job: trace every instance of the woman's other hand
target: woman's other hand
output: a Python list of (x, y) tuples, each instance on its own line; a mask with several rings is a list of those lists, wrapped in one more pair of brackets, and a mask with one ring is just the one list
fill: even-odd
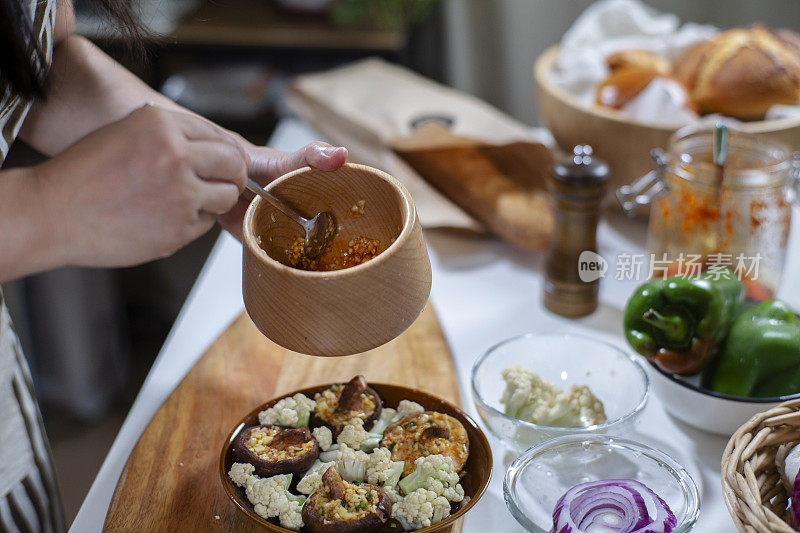
[[(324, 171), (332, 171), (338, 169), (346, 162), (348, 155), (346, 148), (342, 147), (335, 147), (320, 141), (316, 141), (307, 145), (295, 152), (284, 152), (265, 147), (254, 147), (250, 144), (247, 149), (251, 162), (249, 174), (252, 179), (263, 186), (282, 175), (297, 169), (307, 166), (313, 167)], [(233, 209), (219, 217), (220, 224), (238, 239), (242, 239), (242, 223), (244, 214), (253, 195), (248, 191), (237, 203)]]
[(48, 203), (48, 221), (62, 264), (93, 266), (127, 266), (170, 255), (211, 228), (217, 217), (231, 211), (236, 205), (245, 186), (250, 159), (244, 149), (228, 132), (202, 119), (189, 114), (145, 106), (123, 118), (91, 133), (52, 159), (36, 167), (35, 177), (41, 200)]

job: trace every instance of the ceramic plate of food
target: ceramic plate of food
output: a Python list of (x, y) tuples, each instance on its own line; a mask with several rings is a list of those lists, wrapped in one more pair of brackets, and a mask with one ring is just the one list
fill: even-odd
[(390, 384), (367, 383), (361, 375), (349, 381), (307, 388), (276, 398), (251, 411), (229, 434), (220, 456), (220, 475), (227, 495), (250, 519), (272, 532), (302, 531), (312, 533), (333, 532), (364, 533), (379, 531), (444, 531), (467, 512), (484, 493), (492, 473), (492, 454), (486, 437), (471, 418), (453, 404), (419, 390)]

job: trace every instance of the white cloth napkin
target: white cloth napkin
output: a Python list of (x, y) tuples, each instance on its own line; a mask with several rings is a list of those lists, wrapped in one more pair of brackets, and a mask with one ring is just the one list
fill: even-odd
[[(681, 26), (677, 15), (661, 13), (637, 0), (604, 0), (593, 4), (580, 15), (562, 38), (559, 57), (551, 77), (556, 84), (579, 97), (588, 106), (594, 105), (595, 89), (609, 74), (605, 59), (615, 52), (634, 49), (648, 50), (672, 60), (678, 57), (687, 49), (698, 42), (711, 38), (718, 30), (713, 26), (688, 23)], [(684, 107), (686, 93), (679, 87), (671, 86), (669, 81), (659, 81), (620, 110), (632, 118), (649, 122), (658, 121), (685, 124), (697, 119), (697, 115)]]
[(671, 123), (686, 124), (698, 121), (699, 117), (696, 113), (686, 107), (688, 96), (686, 91), (680, 83), (672, 79), (658, 77), (648, 84), (643, 91), (624, 106), (620, 111), (639, 120), (649, 122), (658, 122), (667, 120)]
[[(605, 59), (615, 52), (634, 49), (648, 50), (673, 61), (695, 43), (712, 38), (719, 30), (713, 26), (688, 22), (681, 25), (677, 15), (662, 13), (638, 0), (601, 0), (588, 7), (576, 20), (562, 38), (559, 57), (550, 76), (554, 83), (580, 98), (586, 106), (595, 106), (595, 88), (610, 74)], [(678, 126), (690, 124), (699, 120), (698, 115), (685, 107), (686, 95), (681, 86), (668, 79), (658, 78), (619, 111), (633, 119), (649, 123), (660, 122)], [(800, 106), (775, 105), (767, 113), (766, 120), (800, 116)]]
[(609, 73), (605, 60), (611, 54), (622, 50), (639, 49), (651, 51), (664, 56), (671, 60), (681, 55), (686, 49), (700, 41), (711, 38), (719, 30), (712, 26), (689, 23), (680, 26), (677, 15), (661, 13), (637, 0), (604, 0), (593, 4), (580, 15), (562, 38), (559, 57), (551, 77), (558, 85), (581, 97), (587, 103), (594, 102), (594, 89)]

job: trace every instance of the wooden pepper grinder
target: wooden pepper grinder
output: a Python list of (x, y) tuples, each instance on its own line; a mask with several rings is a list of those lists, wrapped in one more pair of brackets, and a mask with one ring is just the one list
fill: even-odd
[(592, 148), (587, 145), (579, 145), (574, 148), (572, 156), (557, 163), (551, 168), (551, 177), (549, 184), (554, 210), (554, 229), (550, 252), (546, 264), (546, 273), (544, 295), (544, 306), (551, 311), (564, 317), (577, 317), (590, 314), (597, 308), (598, 302), (599, 279), (607, 265), (597, 253), (596, 236), (600, 204), (605, 194), (609, 173), (608, 164), (592, 156)]

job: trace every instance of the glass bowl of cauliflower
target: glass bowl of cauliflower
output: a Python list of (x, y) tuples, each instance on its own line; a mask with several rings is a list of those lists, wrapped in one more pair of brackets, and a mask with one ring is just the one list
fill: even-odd
[(523, 335), (503, 341), (492, 347), (476, 361), (472, 369), (472, 391), (476, 409), (489, 431), (513, 450), (520, 451), (548, 439), (570, 434), (625, 434), (633, 428), (646, 403), (649, 389), (649, 379), (643, 365), (638, 359), (612, 344), (588, 336), (570, 333), (540, 333)]
[(349, 381), (304, 389), (263, 404), (244, 417), (231, 432), (220, 455), (220, 476), (226, 493), (240, 511), (267, 530), (278, 532), (300, 531), (314, 533), (333, 531), (368, 533), (389, 528), (393, 531), (445, 531), (471, 508), (483, 494), (491, 477), (492, 456), (488, 441), (478, 425), (458, 407), (425, 392), (396, 385), (369, 383), (361, 375)]

